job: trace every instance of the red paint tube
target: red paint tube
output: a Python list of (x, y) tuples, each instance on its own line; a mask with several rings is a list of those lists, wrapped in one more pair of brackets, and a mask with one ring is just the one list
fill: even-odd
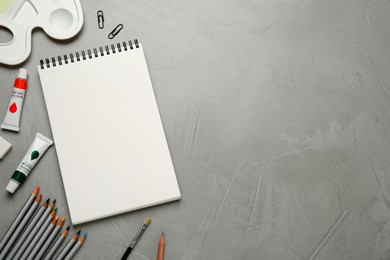
[(18, 77), (16, 78), (11, 96), (10, 101), (3, 123), (0, 128), (4, 129), (19, 132), (19, 128), (20, 120), (23, 104), (27, 83), (27, 70), (21, 68), (19, 71)]

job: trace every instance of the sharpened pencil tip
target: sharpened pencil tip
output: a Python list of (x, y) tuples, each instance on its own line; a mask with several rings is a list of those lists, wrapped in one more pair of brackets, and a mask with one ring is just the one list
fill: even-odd
[(80, 229), (76, 234), (79, 235), (81, 231)]
[(56, 199), (52, 202), (55, 204), (56, 203)]
[(33, 191), (33, 195), (36, 196), (38, 193), (40, 189), (40, 186), (39, 186)]
[(70, 227), (71, 226), (69, 226), (65, 229), (69, 231)]
[(85, 233), (84, 236), (85, 240), (87, 237), (87, 233)]
[(64, 216), (58, 223), (57, 225), (61, 226), (61, 228), (64, 223), (66, 218)]
[(50, 199), (49, 197), (46, 201), (47, 205), (48, 203), (49, 205)]
[(52, 226), (56, 225), (57, 222), (59, 217), (57, 216), (51, 221), (50, 225), (54, 225)]

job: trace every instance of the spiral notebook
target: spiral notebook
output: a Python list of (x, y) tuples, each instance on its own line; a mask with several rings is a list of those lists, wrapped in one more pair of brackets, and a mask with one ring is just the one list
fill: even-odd
[(72, 222), (74, 225), (171, 201), (178, 200), (181, 196), (149, 74), (142, 45), (135, 40), (66, 55), (41, 60), (38, 70), (41, 82), (51, 127)]

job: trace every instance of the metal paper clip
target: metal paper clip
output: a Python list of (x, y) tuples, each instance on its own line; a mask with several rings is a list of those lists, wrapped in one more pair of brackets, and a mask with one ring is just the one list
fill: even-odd
[(109, 39), (113, 39), (123, 28), (123, 25), (121, 24), (119, 24), (108, 36)]
[(104, 27), (104, 18), (103, 11), (99, 10), (98, 12), (97, 10), (98, 27), (101, 29), (105, 28)]

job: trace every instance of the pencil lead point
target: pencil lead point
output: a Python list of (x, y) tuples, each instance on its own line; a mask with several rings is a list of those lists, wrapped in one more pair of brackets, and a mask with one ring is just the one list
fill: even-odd
[(70, 225), (65, 229), (69, 231), (70, 227)]
[(55, 204), (56, 203), (56, 199), (52, 202)]
[(84, 236), (85, 240), (87, 237), (87, 233), (85, 233)]
[(33, 191), (33, 195), (36, 196), (38, 193), (40, 189), (40, 186), (39, 186)]
[(79, 235), (81, 231), (80, 229), (76, 234)]
[(52, 211), (57, 212), (57, 208), (53, 208), (55, 209)]
[(57, 216), (51, 221), (50, 225), (56, 226), (54, 225), (56, 225), (58, 220), (58, 216)]
[(39, 198), (42, 199), (42, 194), (41, 195), (40, 193)]
[(48, 203), (49, 205), (50, 199), (49, 197), (46, 201), (47, 205)]

